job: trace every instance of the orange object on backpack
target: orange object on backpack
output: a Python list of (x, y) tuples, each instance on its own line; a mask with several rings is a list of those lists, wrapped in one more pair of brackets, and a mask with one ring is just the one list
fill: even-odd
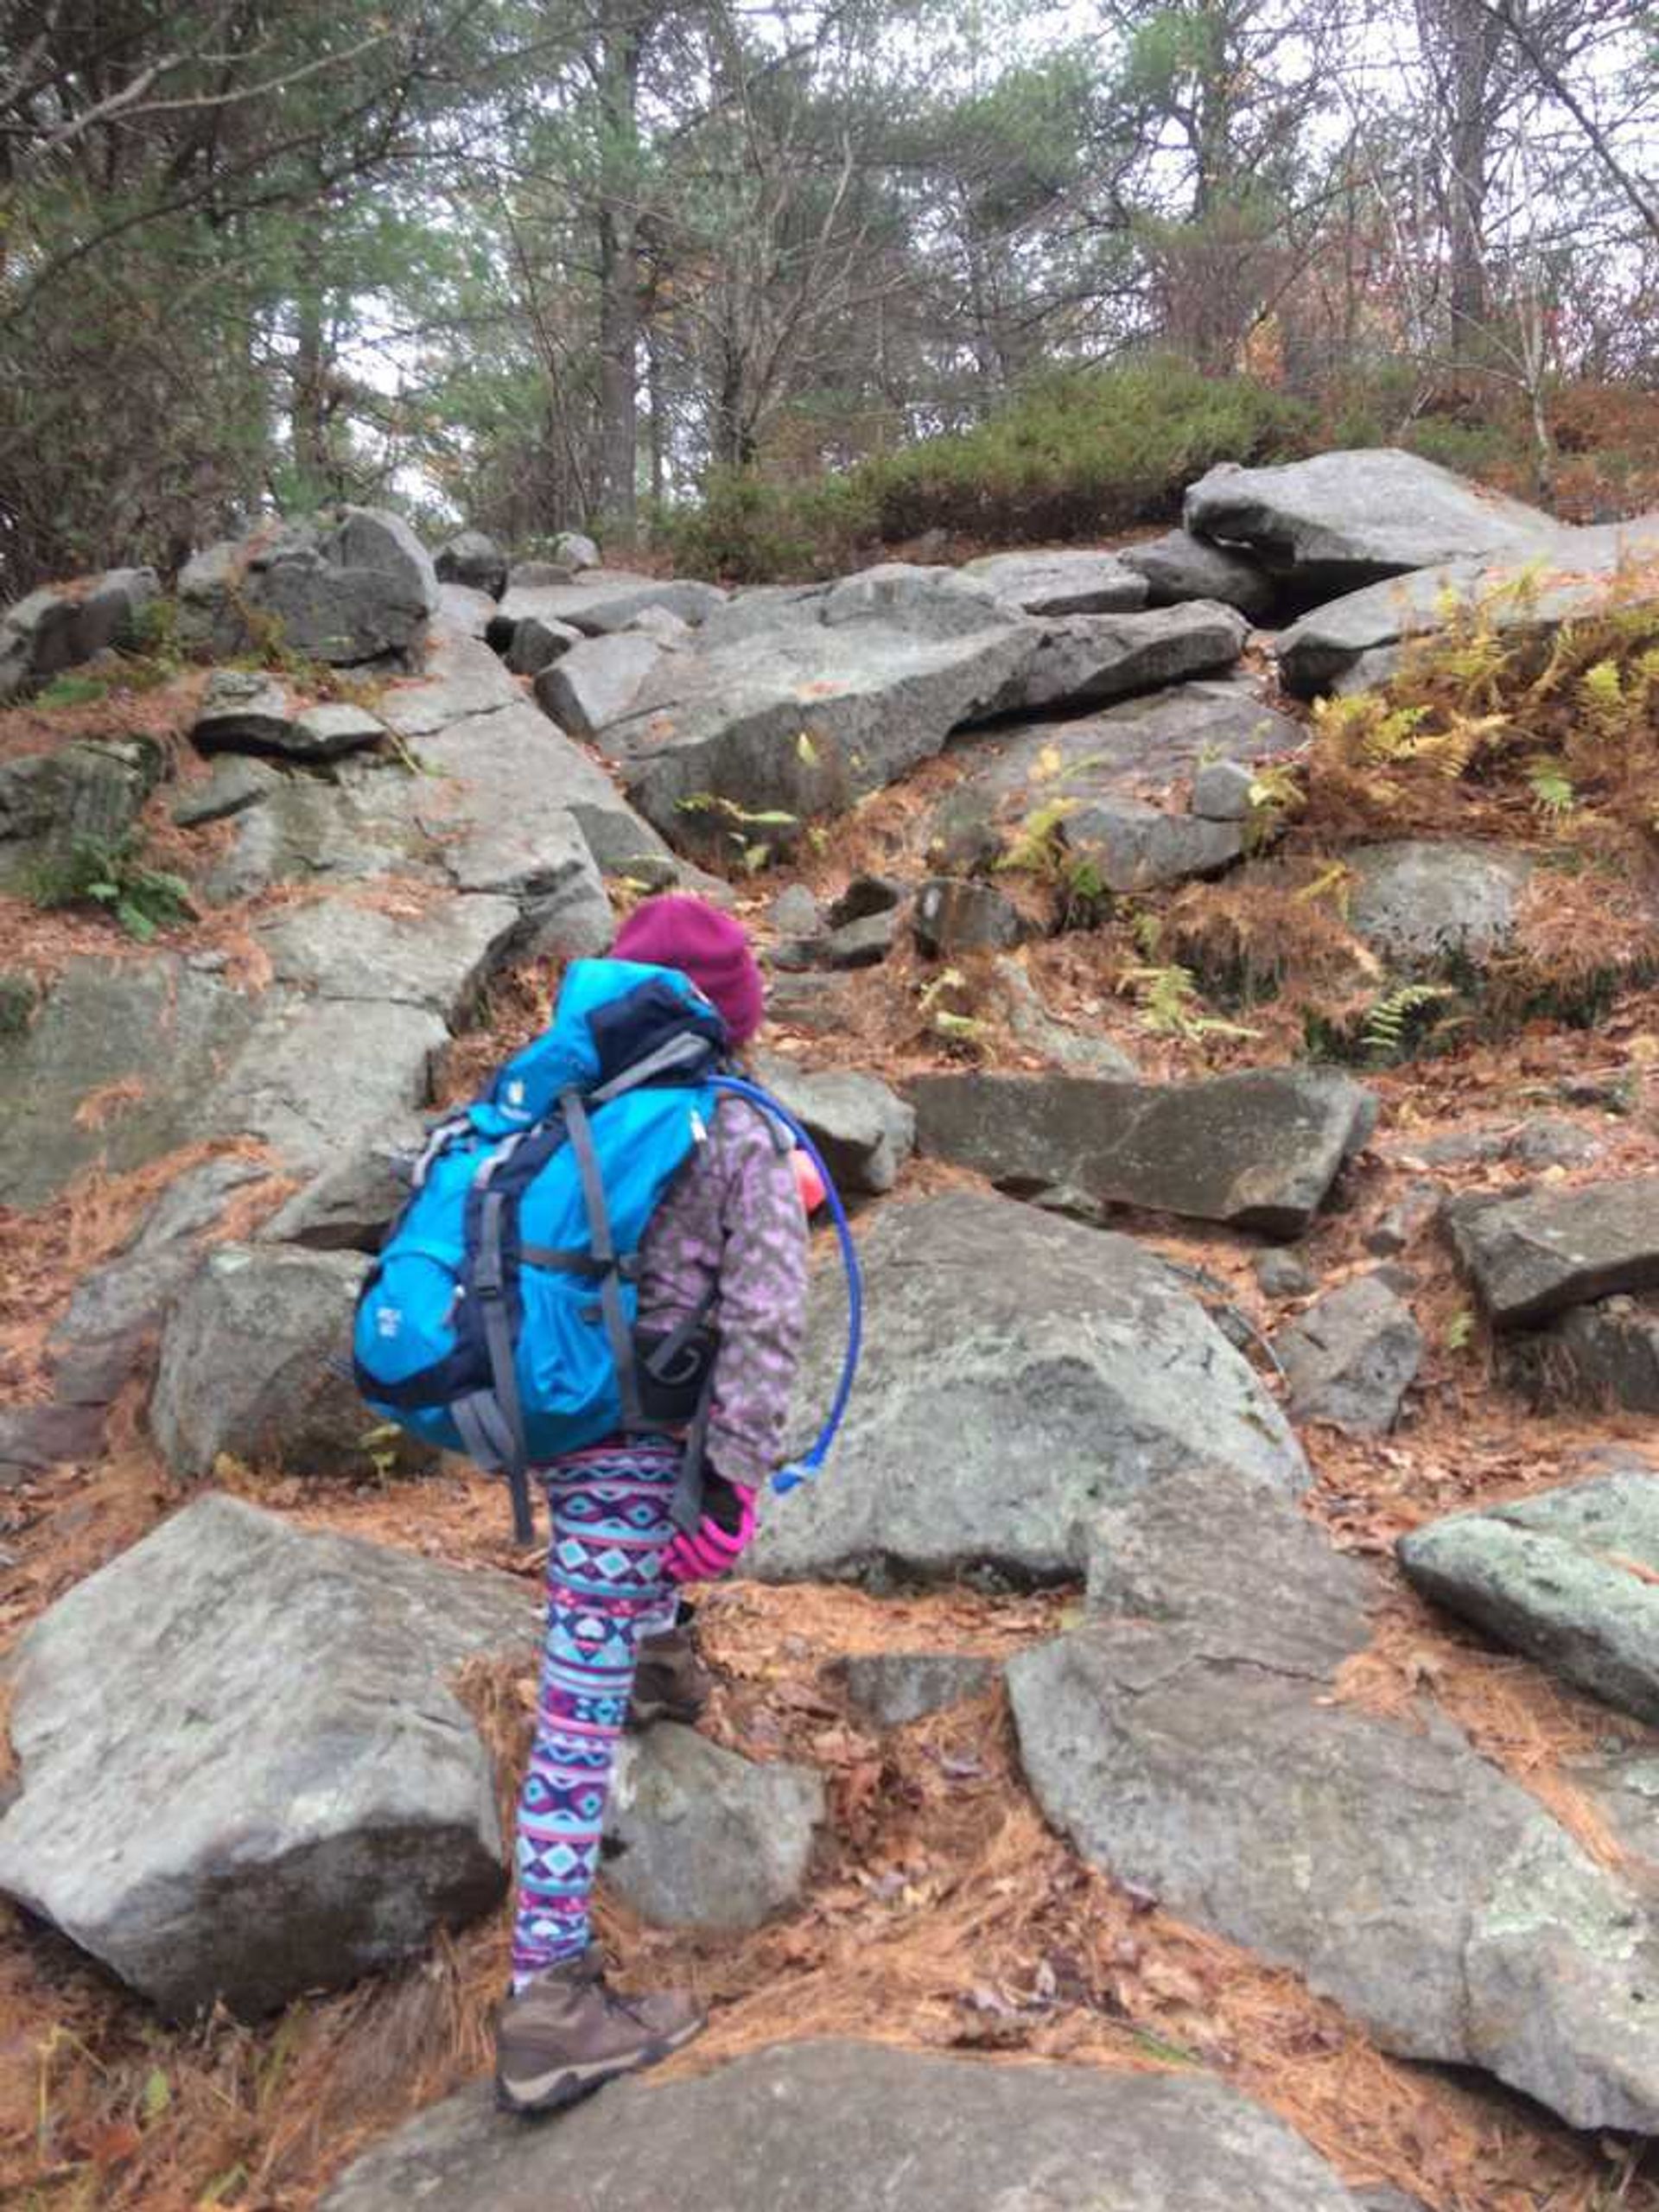
[(791, 1154), (797, 1185), (805, 1212), (810, 1217), (823, 1205), (826, 1194), (824, 1185), (816, 1166), (807, 1154), (797, 1145)]

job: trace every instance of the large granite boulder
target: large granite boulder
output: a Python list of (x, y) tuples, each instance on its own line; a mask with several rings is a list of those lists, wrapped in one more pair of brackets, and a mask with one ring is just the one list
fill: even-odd
[(1636, 1299), (1621, 1294), (1565, 1312), (1541, 1330), (1519, 1333), (1501, 1340), (1497, 1369), (1504, 1382), (1522, 1390), (1545, 1411), (1567, 1402), (1597, 1409), (1613, 1408), (1637, 1414), (1659, 1414), (1659, 1298)]
[(504, 653), (510, 651), (516, 626), (528, 618), (572, 626), (588, 637), (598, 637), (625, 629), (646, 608), (662, 608), (695, 626), (726, 603), (727, 594), (717, 587), (690, 580), (663, 579), (596, 568), (565, 581), (551, 581), (552, 571), (565, 564), (553, 563), (547, 581), (529, 580), (525, 566), (514, 571), (489, 633), (491, 644)]
[(1453, 1202), (1446, 1216), (1453, 1243), (1491, 1321), (1502, 1330), (1536, 1324), (1565, 1309), (1619, 1294), (1659, 1289), (1659, 1175), (1589, 1183), (1569, 1190), (1542, 1188), (1505, 1199), (1473, 1196)]
[(1148, 595), (1146, 580), (1114, 553), (1083, 549), (1050, 549), (1039, 550), (1016, 550), (985, 556), (965, 563), (960, 573), (1026, 613), (1052, 616), (1134, 611), (1145, 606)]
[(755, 2051), (698, 2077), (620, 2084), (548, 2129), (495, 2112), (482, 2084), (432, 2109), (356, 2160), (324, 2198), (320, 2212), (402, 2212), (429, 2203), (451, 2212), (657, 2212), (668, 2204), (729, 2212), (1359, 2212), (1332, 2169), (1282, 2122), (1216, 2078), (1197, 2072), (1156, 2074), (1044, 2063), (1002, 2066), (856, 2042), (814, 2042)]
[(1398, 1720), (1376, 1719), (1332, 1694), (1337, 1667), (1367, 1639), (1357, 1582), (1294, 1507), (1205, 1469), (1198, 1453), (1184, 1478), (1149, 1486), (1102, 1523), (1090, 1589), (1095, 1620), (1011, 1662), (1007, 1672), (1022, 1759), (1043, 1809), (1093, 1865), (1303, 1977), (1351, 2012), (1386, 2049), (1411, 2057), (1484, 2067), (1579, 2126), (1650, 2130), (1659, 2114), (1659, 2027), (1649, 1994), (1659, 1973), (1659, 1932), (1640, 1893), (1592, 1859), (1538, 1801), (1482, 1759), (1457, 1730), (1430, 1709)]
[(1628, 1467), (1502, 1504), (1447, 1516), (1407, 1534), (1396, 1546), (1401, 1563), (1414, 1585), (1429, 1597), (1592, 1695), (1650, 1724), (1659, 1724), (1659, 1469), (1633, 1459)]
[(536, 678), (536, 696), (544, 710), (562, 729), (579, 736), (591, 736), (627, 714), (663, 657), (663, 648), (648, 636), (621, 631), (595, 638), (583, 638), (563, 652), (550, 658)]
[(1483, 605), (1497, 631), (1518, 638), (1546, 632), (1605, 606), (1610, 586), (1621, 571), (1638, 577), (1649, 570), (1659, 550), (1659, 517), (1643, 517), (1624, 525), (1559, 531), (1553, 545), (1498, 557), (1453, 560), (1351, 592), (1306, 614), (1281, 635), (1276, 650), (1286, 688), (1303, 697), (1351, 685), (1343, 680), (1351, 675), (1373, 683), (1385, 680), (1398, 665), (1402, 643), (1444, 627), (1446, 600)]
[[(365, 1263), (356, 1253), (224, 1243), (212, 1249), (174, 1306), (163, 1332), (149, 1421), (162, 1452), (175, 1472), (188, 1478), (212, 1475), (223, 1454), (248, 1466), (302, 1474), (368, 1473), (373, 1464), (371, 1433), (378, 1426), (348, 1377), (331, 1363), (349, 1357), (351, 1322)], [(431, 1464), (435, 1456), (398, 1433), (387, 1445), (404, 1465)]]
[(434, 1061), (450, 1039), (445, 1020), (425, 1006), (391, 1000), (313, 997), (276, 987), (258, 1003), (257, 1026), (217, 1079), (175, 1102), (194, 1136), (251, 1136), (267, 1145), (286, 1171), (306, 1177), (321, 1173), (359, 1143), (429, 1101)]
[(305, 702), (281, 680), (260, 671), (218, 670), (210, 677), (190, 735), (198, 750), (207, 753), (231, 751), (276, 753), (312, 766), (379, 744), (386, 731), (378, 716), (352, 702), (340, 701)]
[(50, 890), (53, 875), (75, 858), (78, 847), (105, 849), (118, 845), (130, 829), (161, 774), (160, 749), (149, 742), (86, 740), (0, 760), (0, 893), (32, 897)]
[(175, 954), (73, 961), (59, 976), (25, 1031), (0, 1053), (0, 1185), (9, 1205), (29, 1211), (46, 1204), (82, 1171), (99, 1165), (118, 1173), (145, 1164), (204, 1135), (203, 1102), (253, 1027), (256, 1009), (242, 995)]
[(499, 600), (507, 587), (508, 568), (506, 556), (493, 537), (477, 529), (468, 528), (454, 533), (438, 548), (433, 563), (439, 582), (483, 592), (493, 600)]
[[(1198, 1454), (1235, 1469), (1244, 1481), (1296, 1496), (1309, 1479), (1298, 1445), (1271, 1396), (1170, 1270), (1134, 1243), (998, 1198), (960, 1192), (883, 1209), (860, 1243), (866, 1289), (864, 1351), (857, 1390), (824, 1478), (772, 1506), (753, 1555), (756, 1573), (771, 1579), (849, 1575), (887, 1564), (922, 1575), (954, 1575), (988, 1562), (1023, 1580), (1078, 1573), (1101, 1506), (1157, 1482)], [(837, 1264), (817, 1270), (798, 1403), (800, 1435), (814, 1432), (835, 1384), (845, 1342), (845, 1304)]]
[(1248, 1071), (1195, 1082), (1159, 1085), (1061, 1074), (934, 1073), (912, 1078), (919, 1150), (982, 1173), (1001, 1188), (1027, 1197), (1060, 1189), (1094, 1201), (1175, 1213), (1292, 1238), (1306, 1230), (1345, 1158), (1363, 1143), (1375, 1116), (1375, 1102), (1363, 1088), (1340, 1074), (1289, 1068)]
[(416, 665), (440, 601), (440, 586), (431, 559), (405, 522), (382, 510), (346, 505), (332, 520), (269, 526), (238, 543), (220, 543), (191, 561), (178, 581), (179, 632), (182, 642), (222, 658), (276, 644), (288, 652), (338, 665), (385, 661)]
[(988, 712), (1007, 683), (1027, 665), (1042, 629), (950, 571), (889, 564), (823, 588), (753, 607), (744, 599), (708, 618), (689, 649), (664, 655), (626, 716), (596, 733), (600, 749), (616, 764), (632, 801), (670, 841), (683, 848), (724, 850), (760, 841), (776, 846), (810, 815), (838, 811), (939, 752), (952, 729)]
[(851, 1071), (807, 1071), (775, 1053), (766, 1053), (756, 1058), (757, 1077), (807, 1130), (819, 1147), (839, 1189), (878, 1195), (892, 1189), (914, 1145), (915, 1117), (912, 1109), (878, 1077)]
[(0, 1822), (0, 1887), (173, 2016), (189, 2018), (219, 2000), (249, 2016), (418, 1954), (438, 1928), (466, 1923), (499, 1904), (507, 1879), (491, 1756), (452, 1684), (474, 1655), (525, 1655), (534, 1647), (535, 1605), (524, 1586), (501, 1575), (470, 1574), (340, 1535), (305, 1532), (227, 1496), (201, 1498), (57, 1602), (22, 1639), (13, 1673), (10, 1730), (22, 1765), (22, 1787)]
[(159, 595), (159, 582), (153, 569), (141, 568), (114, 570), (67, 585), (42, 587), (0, 613), (0, 704), (9, 703), (53, 677), (125, 641), (140, 615)]
[(1224, 463), (1214, 467), (1187, 491), (1184, 512), (1185, 528), (1206, 540), (1243, 547), (1272, 572), (1331, 594), (1463, 556), (1511, 556), (1522, 561), (1552, 550), (1560, 533), (1559, 524), (1541, 512), (1468, 482), (1448, 470), (1402, 449), (1376, 448), (1329, 453), (1282, 466), (1249, 468)]
[(422, 1008), (451, 1022), (469, 1008), (519, 925), (519, 907), (508, 898), (480, 893), (414, 899), (397, 911), (346, 896), (318, 900), (280, 912), (254, 931), (276, 983), (302, 991), (308, 1000), (395, 1004)]

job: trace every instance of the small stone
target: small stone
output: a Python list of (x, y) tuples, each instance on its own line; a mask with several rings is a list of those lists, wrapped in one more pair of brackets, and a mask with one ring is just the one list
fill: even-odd
[(1199, 768), (1193, 780), (1191, 812), (1200, 818), (1219, 822), (1242, 822), (1249, 819), (1255, 779), (1253, 770), (1240, 762), (1224, 760), (1208, 762)]
[(824, 964), (833, 969), (856, 969), (880, 964), (892, 950), (897, 937), (897, 916), (891, 912), (871, 914), (830, 932), (823, 941)]
[(510, 641), (505, 653), (506, 666), (514, 673), (536, 677), (582, 640), (583, 633), (568, 624), (531, 614), (511, 626)]
[(817, 899), (804, 885), (795, 883), (785, 887), (772, 901), (767, 916), (772, 927), (785, 936), (808, 940), (819, 935), (823, 923)]
[(823, 1781), (815, 1770), (784, 1763), (754, 1764), (683, 1726), (663, 1723), (620, 1745), (605, 1824), (607, 1881), (636, 1911), (656, 1925), (737, 1931), (755, 1928), (798, 1895), (806, 1878), (817, 1832), (826, 1813)]
[(456, 584), (484, 592), (493, 599), (499, 599), (506, 587), (508, 565), (505, 553), (493, 537), (480, 531), (467, 528), (454, 534), (439, 548), (435, 556), (435, 571), (441, 582)]
[(1600, 1158), (1605, 1150), (1605, 1143), (1577, 1123), (1561, 1117), (1540, 1116), (1527, 1122), (1513, 1136), (1508, 1147), (1510, 1156), (1531, 1167), (1584, 1166)]
[(1438, 1220), (1444, 1204), (1444, 1195), (1437, 1185), (1419, 1180), (1408, 1185), (1399, 1199), (1381, 1216), (1365, 1236), (1366, 1249), (1381, 1257), (1394, 1257), (1407, 1249), (1421, 1232)]
[(965, 951), (1006, 950), (1022, 942), (1030, 931), (1023, 918), (1002, 892), (970, 880), (935, 877), (922, 884), (915, 902), (913, 928), (918, 945), (929, 957), (947, 958)]
[(1409, 1309), (1391, 1287), (1375, 1274), (1358, 1278), (1324, 1295), (1274, 1341), (1291, 1389), (1290, 1410), (1294, 1420), (1324, 1422), (1356, 1435), (1384, 1435), (1396, 1423), (1406, 1392), (1416, 1376), (1423, 1349), (1421, 1333)]
[(995, 1662), (968, 1655), (925, 1651), (888, 1651), (853, 1656), (841, 1662), (839, 1669), (854, 1709), (881, 1728), (898, 1728), (978, 1695), (989, 1688), (997, 1676)]
[(301, 760), (330, 760), (378, 743), (385, 736), (385, 727), (376, 715), (347, 702), (327, 702), (310, 706), (296, 715), (280, 749)]
[(828, 925), (834, 930), (874, 915), (893, 911), (902, 904), (906, 893), (905, 885), (892, 878), (866, 874), (855, 876), (829, 908)]
[(1287, 1249), (1271, 1249), (1255, 1255), (1252, 1265), (1260, 1288), (1269, 1297), (1288, 1300), (1311, 1295), (1316, 1287), (1316, 1279), (1299, 1254)]
[(596, 542), (589, 536), (574, 530), (559, 532), (554, 542), (552, 550), (553, 561), (574, 575), (601, 566), (601, 555)]

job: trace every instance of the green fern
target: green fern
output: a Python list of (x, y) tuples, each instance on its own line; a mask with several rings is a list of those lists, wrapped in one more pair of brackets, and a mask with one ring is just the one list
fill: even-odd
[(1134, 991), (1143, 1025), (1153, 1033), (1191, 1042), (1210, 1038), (1252, 1039), (1260, 1032), (1198, 1012), (1202, 1001), (1192, 971), (1177, 963), (1163, 965), (1131, 968), (1122, 979)]
[(1526, 772), (1535, 806), (1550, 822), (1560, 822), (1573, 811), (1578, 803), (1577, 793), (1572, 779), (1560, 762), (1541, 758), (1529, 764)]
[(1366, 1014), (1361, 1033), (1361, 1042), (1372, 1058), (1382, 1062), (1399, 1058), (1405, 1049), (1407, 1033), (1413, 1018), (1432, 1006), (1456, 996), (1449, 985), (1416, 982), (1402, 985), (1375, 1002)]

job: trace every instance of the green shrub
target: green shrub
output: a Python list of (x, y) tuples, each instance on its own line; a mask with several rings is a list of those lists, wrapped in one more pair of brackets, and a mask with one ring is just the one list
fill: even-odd
[(876, 538), (876, 508), (858, 473), (799, 482), (774, 482), (752, 473), (724, 468), (711, 474), (698, 505), (669, 512), (659, 520), (658, 531), (677, 569), (685, 573), (749, 584), (784, 578), (806, 579), (835, 574), (855, 564), (857, 554)]
[(42, 864), (31, 887), (34, 903), (46, 911), (87, 903), (104, 909), (127, 934), (146, 943), (162, 929), (196, 917), (188, 885), (176, 874), (155, 868), (144, 861), (136, 836), (130, 833), (118, 841), (78, 838), (60, 857)]

